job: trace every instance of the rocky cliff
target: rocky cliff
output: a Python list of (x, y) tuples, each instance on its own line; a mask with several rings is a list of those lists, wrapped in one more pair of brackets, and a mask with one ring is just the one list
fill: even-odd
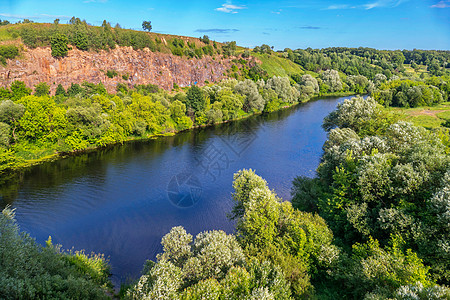
[[(54, 92), (58, 84), (62, 84), (64, 88), (68, 88), (72, 82), (80, 84), (85, 81), (96, 83), (102, 82), (110, 93), (115, 91), (117, 83), (124, 83), (130, 86), (137, 84), (155, 84), (167, 90), (172, 89), (174, 82), (182, 87), (191, 85), (196, 83), (202, 85), (205, 81), (214, 82), (223, 78), (226, 70), (231, 66), (230, 59), (214, 59), (208, 56), (198, 59), (188, 59), (169, 54), (152, 52), (147, 49), (135, 51), (130, 47), (117, 47), (112, 51), (91, 52), (81, 51), (76, 49), (70, 50), (68, 56), (60, 59), (52, 58), (50, 48), (25, 49), (21, 58), (8, 61), (7, 66), (0, 66), (0, 85), (7, 86), (15, 80), (24, 81), (27, 86), (31, 87), (40, 82), (47, 82), (51, 87), (51, 92)], [(112, 78), (106, 76), (106, 70), (114, 70), (118, 75)]]

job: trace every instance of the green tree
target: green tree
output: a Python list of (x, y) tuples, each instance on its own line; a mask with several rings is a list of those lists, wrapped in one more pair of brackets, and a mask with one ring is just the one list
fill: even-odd
[(16, 130), (20, 120), (25, 112), (25, 108), (23, 104), (14, 103), (14, 102), (10, 100), (6, 100), (1, 102), (0, 103), (0, 122), (3, 122), (10, 125), (12, 129), (12, 134), (14, 141), (17, 141)]
[(151, 21), (143, 21), (142, 26), (143, 30), (150, 32), (152, 29)]
[(234, 56), (236, 53), (236, 41), (232, 41), (230, 42), (226, 42), (222, 47), (223, 55), (227, 57), (228, 56)]
[(242, 81), (235, 85), (234, 90), (245, 97), (244, 105), (243, 106), (245, 111), (254, 111), (252, 110), (261, 111), (264, 109), (265, 102), (263, 98), (259, 93), (256, 83), (251, 80), (247, 79), (244, 81)]
[[(222, 231), (209, 231), (199, 233), (194, 239), (181, 226), (172, 228), (162, 239), (163, 253), (157, 255), (157, 263), (148, 261), (143, 275), (135, 286), (128, 292), (128, 296), (137, 299), (147, 298), (170, 299), (215, 299), (288, 299), (290, 295), (289, 286), (280, 269), (266, 261), (262, 263), (255, 259), (246, 260), (243, 250), (233, 235), (228, 235)], [(252, 294), (256, 296), (261, 294), (270, 296), (266, 298), (251, 298)]]
[(231, 217), (237, 220), (236, 228), (240, 243), (250, 256), (254, 256), (261, 260), (269, 260), (280, 266), (291, 286), (291, 291), (295, 297), (307, 297), (311, 287), (308, 271), (313, 274), (320, 269), (329, 267), (337, 257), (338, 251), (331, 243), (333, 237), (324, 220), (318, 216), (294, 210), (290, 202), (283, 202), (268, 188), (265, 180), (258, 176), (251, 170), (242, 170), (234, 175), (233, 189), (234, 187), (233, 199), (235, 203), (233, 208)]
[(65, 96), (67, 95), (65, 90), (63, 86), (61, 85), (63, 84), (58, 84), (58, 85), (55, 92), (55, 96)]
[(305, 74), (299, 78), (300, 80), (298, 81), (299, 87), (300, 97), (303, 99), (307, 99), (313, 96), (314, 95), (319, 93), (319, 87), (317, 79), (316, 79), (309, 74)]
[(321, 76), (322, 76), (323, 83), (326, 84), (329, 88), (331, 92), (336, 92), (342, 90), (342, 84), (338, 71), (334, 70), (328, 70), (323, 72)]
[(31, 95), (32, 91), (30, 87), (29, 89), (25, 84), (24, 82), (20, 81), (15, 81), (11, 84), (10, 88), (12, 92), (12, 95), (11, 100), (16, 101), (27, 95)]
[(290, 82), (288, 77), (284, 77), (274, 76), (266, 81), (266, 88), (274, 90), (275, 92), (282, 101), (289, 103), (293, 103), (297, 101), (299, 97), (299, 91), (295, 88), (291, 86)]
[(65, 109), (57, 107), (53, 99), (49, 97), (44, 97), (28, 96), (20, 99), (20, 103), (25, 106), (25, 112), (19, 121), (20, 131), (23, 136), (30, 141), (34, 142), (41, 141), (54, 141), (59, 137), (60, 133), (66, 126)]
[(52, 56), (58, 58), (64, 57), (67, 56), (68, 52), (68, 39), (66, 35), (61, 33), (57, 33), (52, 37), (51, 42)]
[(35, 91), (34, 95), (37, 96), (48, 96), (50, 92), (50, 87), (47, 83), (43, 82), (42, 82), (35, 85)]
[(209, 45), (210, 41), (209, 36), (207, 35), (203, 35), (203, 37), (199, 38), (202, 42), (208, 45)]
[(206, 107), (206, 101), (205, 96), (202, 90), (202, 89), (195, 85), (190, 88), (186, 94), (186, 106), (193, 109), (195, 112), (198, 111), (203, 111)]
[(10, 125), (6, 124), (7, 123), (0, 122), (0, 146), (4, 146), (5, 147), (9, 146), (10, 138), (10, 133), (11, 129)]
[(67, 90), (67, 96), (72, 97), (73, 97), (79, 94), (82, 94), (84, 90), (83, 89), (79, 84), (73, 83), (72, 83), (70, 87)]

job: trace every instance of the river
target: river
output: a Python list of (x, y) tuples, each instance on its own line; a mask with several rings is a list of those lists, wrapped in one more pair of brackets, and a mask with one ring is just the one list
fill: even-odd
[(232, 234), (234, 224), (226, 218), (233, 205), (231, 198), (233, 174), (242, 168), (252, 168), (268, 182), (270, 188), (285, 200), (289, 200), (292, 180), (299, 175), (313, 176), (319, 163), (326, 135), (321, 126), (323, 118), (334, 109), (343, 98), (326, 98), (265, 115), (254, 116), (247, 119), (180, 133), (175, 136), (131, 143), (81, 155), (66, 158), (30, 168), (17, 185), (10, 184), (0, 188), (0, 208), (10, 204), (16, 209), (16, 218), (21, 228), (42, 243), (51, 235), (53, 243), (60, 244), (65, 248), (84, 249), (88, 252), (104, 253), (110, 260), (113, 282), (117, 284), (138, 277), (146, 259), (154, 259), (161, 250), (160, 239), (174, 226), (182, 225), (190, 233), (194, 235), (202, 231), (220, 229)]

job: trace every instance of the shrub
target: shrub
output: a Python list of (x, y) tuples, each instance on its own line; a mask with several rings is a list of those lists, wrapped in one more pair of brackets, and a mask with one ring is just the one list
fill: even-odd
[(106, 73), (107, 77), (109, 78), (113, 78), (119, 75), (118, 74), (115, 70), (108, 70)]
[(5, 299), (44, 299), (48, 298), (71, 299), (107, 299), (105, 288), (108, 284), (108, 278), (109, 274), (107, 264), (102, 256), (88, 256), (81, 252), (72, 253), (61, 251), (59, 246), (53, 246), (50, 238), (45, 248), (37, 243), (28, 234), (21, 232), (14, 218), (14, 211), (6, 207), (0, 215), (0, 258), (0, 295)]
[(4, 58), (5, 59), (12, 59), (19, 55), (19, 49), (14, 45), (0, 45), (0, 57)]
[(52, 56), (58, 58), (67, 56), (68, 52), (68, 48), (67, 43), (68, 45), (68, 40), (67, 36), (63, 34), (57, 33), (52, 37), (51, 42)]

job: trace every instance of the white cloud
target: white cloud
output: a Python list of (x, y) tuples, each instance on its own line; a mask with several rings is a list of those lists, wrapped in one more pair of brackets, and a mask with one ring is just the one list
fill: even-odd
[[(347, 4), (336, 4), (328, 6), (326, 9), (330, 10), (349, 9), (364, 9), (368, 10), (376, 8), (389, 8), (396, 7), (404, 2), (410, 1), (408, 0), (379, 0), (377, 1), (368, 3), (360, 5), (355, 6), (351, 6)], [(442, 0), (445, 1), (450, 1), (450, 0)]]
[(331, 5), (326, 8), (330, 10), (341, 9), (346, 9), (350, 8), (349, 5), (343, 4), (334, 4), (336, 5)]
[(60, 15), (38, 14), (40, 15), (20, 15), (16, 14), (0, 13), (1, 18), (2, 17), (14, 19), (31, 19), (31, 20), (35, 19), (54, 18), (64, 19), (68, 19), (72, 18), (70, 16)]
[(450, 0), (443, 0), (435, 4), (430, 6), (432, 8), (450, 8)]
[(19, 15), (15, 14), (1, 13), (0, 12), (0, 16), (8, 18), (17, 19), (28, 19), (33, 18), (33, 16)]
[(228, 13), (232, 13), (233, 14), (238, 13), (238, 10), (246, 9), (248, 7), (242, 6), (234, 5), (230, 2), (226, 2), (226, 3), (221, 5), (223, 6), (215, 9), (217, 11)]
[(40, 14), (40, 16), (42, 16), (44, 18), (53, 18), (64, 19), (68, 19), (72, 18), (70, 16), (62, 15), (56, 15), (44, 14)]
[(109, 0), (84, 0), (83, 3), (105, 3)]

